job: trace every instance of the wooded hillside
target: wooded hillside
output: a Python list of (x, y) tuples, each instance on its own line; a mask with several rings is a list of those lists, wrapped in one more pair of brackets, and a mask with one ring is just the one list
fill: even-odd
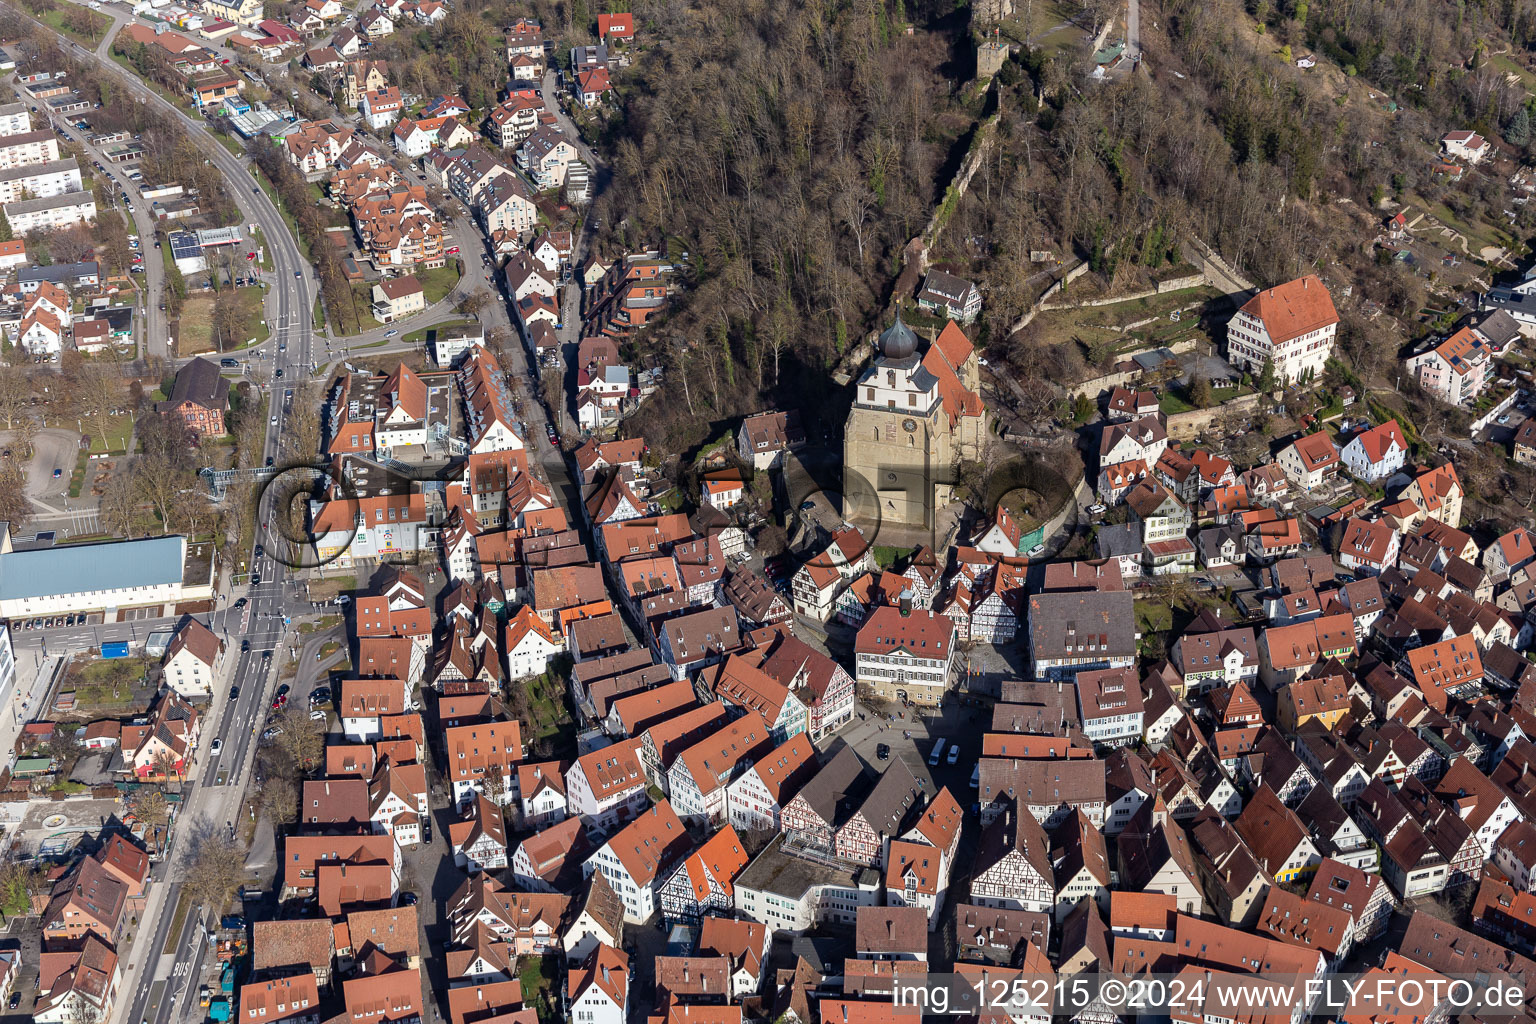
[(902, 31), (908, 13), (900, 0), (810, 4), (728, 0), (693, 4), (636, 4), (649, 46), (619, 84), (625, 117), (613, 130), (614, 182), (599, 205), (609, 250), (658, 244), (686, 265), (687, 288), (667, 322), (638, 341), (644, 348), (663, 351), (681, 400), (641, 413), (647, 437), (668, 430), (670, 420), (708, 421), (749, 410), (780, 388), (812, 409), (829, 393), (828, 369), (845, 347), (870, 325), (888, 298), (904, 245), (922, 230), (944, 189), (978, 108), (965, 109), (961, 93), (970, 75), (968, 50), (957, 63), (949, 48), (959, 35)]

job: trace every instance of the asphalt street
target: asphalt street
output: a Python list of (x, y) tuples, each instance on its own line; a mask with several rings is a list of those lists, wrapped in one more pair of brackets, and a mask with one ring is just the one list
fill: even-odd
[[(211, 907), (185, 915), (172, 957), (159, 957), (171, 928), (183, 878), (200, 840), (215, 833), (237, 817), (274, 681), (271, 662), (261, 654), (278, 647), (288, 569), (267, 555), (257, 559), (253, 550), (250, 563), (263, 582), (248, 592), (246, 609), (224, 611), (216, 621), (219, 628), (249, 642), (252, 650), (239, 654), (232, 679), (242, 689), (238, 702), (228, 702), (227, 692), (217, 693), (199, 746), (194, 781), (187, 789), (172, 846), (159, 868), (158, 898), (146, 910), (133, 960), (129, 965), (113, 1019), (165, 1024), (185, 1019), (206, 946), (197, 936)], [(229, 151), (202, 126), (107, 57), (115, 29), (95, 48), (96, 66), (130, 95), (182, 124), (210, 161), (224, 174), (245, 223), (260, 226), (274, 263), (266, 296), (266, 318), (272, 329), (273, 364), (306, 376), (313, 364), (313, 272), (275, 206), (252, 176), (247, 162)], [(53, 634), (59, 643), (85, 644), (87, 631), (93, 641), (142, 637), (150, 622), (129, 622)], [(263, 454), (277, 457), (284, 415), (281, 403), (273, 403)], [(60, 37), (61, 45), (83, 59), (93, 52)], [(150, 353), (164, 345), (165, 332), (150, 329)], [(224, 748), (216, 758), (210, 752), (214, 736)], [(118, 27), (128, 19), (109, 10)], [(25, 646), (31, 639), (24, 632), (18, 641)], [(141, 239), (153, 237), (140, 229)]]
[[(113, 1021), (166, 1024), (202, 1016), (192, 1001), (207, 951), (202, 930), (216, 908), (194, 908), (171, 935), (184, 878), (203, 839), (229, 829), (239, 815), (287, 644), (296, 638), (284, 618), (313, 610), (285, 566), (253, 549), (248, 566), (261, 583), (239, 592), (218, 594), (219, 609), (206, 619), (227, 642), (234, 664), (212, 696), (170, 849), (156, 870), (157, 880), (129, 959)], [(452, 293), (431, 309), (406, 320), (348, 339), (315, 339), (311, 310), (317, 285), (281, 215), (253, 177), (247, 161), (231, 152), (201, 125), (116, 64), (108, 55), (116, 30), (133, 19), (119, 8), (107, 7), (100, 10), (114, 20), (114, 30), (95, 47), (96, 65), (129, 95), (179, 121), (229, 183), (245, 223), (261, 228), (276, 269), (267, 273), (266, 317), (273, 336), (254, 353), (267, 373), (282, 367), (287, 381), (301, 380), (366, 345), (369, 356), (414, 348), (390, 340), (442, 320), (463, 295), (482, 284), (501, 294), (477, 264), (487, 244), (467, 214), (447, 221), (450, 244), (460, 246), (467, 273)], [(170, 627), (176, 620), (162, 618), (17, 633), (16, 646), (41, 653), (88, 647), (115, 640), (142, 641), (149, 632)], [(563, 452), (544, 437), (538, 396), (523, 391), (533, 436), (526, 440), (577, 525), (581, 523), (578, 493)], [(573, 285), (566, 291), (562, 339), (571, 354), (580, 330), (580, 290)], [(146, 320), (149, 353), (166, 355), (163, 316), (157, 316), (158, 294), (151, 289)], [(280, 400), (272, 401), (264, 454), (277, 458), (286, 409)], [(504, 300), (488, 303), (481, 314), (484, 327), (510, 326), (509, 310)], [(136, 232), (147, 245), (153, 236), (135, 210)], [(506, 366), (517, 388), (536, 377)], [(82, 58), (92, 54), (88, 49), (62, 39), (60, 44)], [(588, 237), (578, 237), (573, 262), (579, 265)], [(571, 137), (579, 139), (563, 113), (550, 103)], [(584, 144), (578, 146), (595, 170), (600, 166)], [(266, 522), (272, 509), (262, 506), (258, 518)], [(238, 698), (229, 700), (230, 685), (239, 686)], [(232, 601), (243, 595), (248, 603), (236, 609)], [(220, 740), (220, 753), (212, 754), (213, 739)], [(546, 96), (553, 96), (552, 83), (546, 80)]]

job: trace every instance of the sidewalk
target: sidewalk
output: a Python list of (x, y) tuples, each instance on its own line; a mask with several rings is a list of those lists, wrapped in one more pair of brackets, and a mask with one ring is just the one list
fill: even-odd
[(16, 680), (6, 705), (0, 708), (0, 742), (5, 750), (14, 750), (17, 738), (25, 724), (38, 717), (42, 712), (54, 674), (68, 658), (62, 655), (43, 656), (39, 648), (18, 648), (13, 643), (12, 648), (16, 664)]

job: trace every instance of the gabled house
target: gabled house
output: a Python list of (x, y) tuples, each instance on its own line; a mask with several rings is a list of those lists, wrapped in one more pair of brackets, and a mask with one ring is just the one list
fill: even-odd
[(1315, 490), (1336, 477), (1342, 464), (1339, 452), (1326, 431), (1320, 431), (1299, 439), (1284, 447), (1275, 461), (1286, 477), (1295, 486), (1303, 490)]
[(1408, 445), (1395, 418), (1358, 433), (1345, 444), (1340, 454), (1341, 460), (1350, 473), (1358, 479), (1371, 483), (1383, 481), (1404, 467), (1408, 454)]
[(657, 908), (659, 890), (679, 861), (686, 856), (692, 842), (669, 802), (663, 800), (638, 816), (598, 848), (583, 864), (583, 874), (603, 873), (623, 904), (625, 922), (643, 924)]

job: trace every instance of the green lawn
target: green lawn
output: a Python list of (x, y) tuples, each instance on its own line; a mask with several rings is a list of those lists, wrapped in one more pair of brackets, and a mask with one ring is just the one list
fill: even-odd
[(1506, 73), (1516, 75), (1528, 90), (1536, 92), (1536, 76), (1506, 55), (1498, 55), (1491, 58), (1491, 63), (1500, 70)]
[(112, 24), (112, 20), (105, 15), (71, 4), (63, 4), (37, 17), (46, 25), (77, 41), (93, 46), (99, 43)]
[[(1052, 344), (1075, 342), (1082, 346), (1095, 366), (1109, 363), (1122, 354), (1156, 345), (1167, 345), (1197, 333), (1200, 329), (1198, 310), (1187, 310), (1177, 322), (1168, 318), (1173, 311), (1220, 297), (1214, 288), (1199, 287), (1098, 306), (1087, 306), (1043, 312), (1036, 319), (1044, 340)], [(1071, 301), (1076, 293), (1070, 288), (1058, 301)], [(1149, 320), (1153, 321), (1129, 330), (1123, 328)]]
[(1165, 415), (1172, 415), (1194, 410), (1194, 406), (1187, 401), (1180, 395), (1168, 389), (1159, 396), (1159, 411)]
[(562, 1019), (557, 1005), (559, 972), (554, 956), (525, 956), (520, 959), (518, 978), (520, 982), (525, 1004), (531, 1004), (535, 1009), (541, 1024), (551, 1024)]
[(416, 344), (425, 343), (429, 334), (446, 327), (470, 325), (476, 322), (469, 319), (459, 318), (442, 322), (407, 334), (400, 340), (406, 343)]
[(134, 418), (130, 415), (108, 416), (105, 433), (107, 440), (106, 446), (102, 444), (102, 432), (94, 417), (45, 417), (45, 426), (71, 430), (78, 429), (90, 438), (91, 444), (90, 453), (110, 453), (119, 454), (125, 451), (134, 427)]
[(422, 285), (427, 304), (431, 305), (443, 300), (458, 282), (460, 276), (456, 267), (457, 259), (451, 259), (445, 267), (419, 272), (415, 276)]
[(77, 451), (76, 464), (71, 475), (68, 491), (69, 497), (78, 499), (84, 484), (88, 463)]
[(261, 254), (260, 265), (263, 270), (270, 271), (274, 269), (274, 262), (270, 251), (267, 247), (263, 232), (259, 227), (254, 230), (252, 241), (257, 251)]
[(88, 706), (126, 706), (132, 702), (134, 688), (143, 678), (153, 660), (143, 657), (103, 660), (95, 660), (71, 667), (65, 685), (73, 689), (79, 702)]
[(355, 300), (349, 308), (327, 311), (330, 315), (332, 325), (339, 335), (346, 335), (358, 334), (384, 326), (371, 315), (372, 301), (372, 283), (353, 283), (350, 288)]
[(291, 234), (295, 238), (305, 260), (313, 262), (307, 241), (303, 235), (298, 231), (296, 221), (293, 215), (282, 202), (275, 188), (267, 178), (265, 174), (257, 172), (253, 164), (252, 170), (253, 176), (260, 186), (267, 194), (280, 213)]
[(168, 102), (190, 115), (195, 117), (200, 115), (189, 96), (171, 93), (155, 82), (139, 75), (138, 70), (128, 58), (116, 52), (117, 43), (111, 49), (111, 59), (127, 70), (133, 76)]
[[(214, 351), (215, 345), (212, 336), (211, 314), (217, 297), (212, 293), (202, 293), (185, 300), (182, 308), (177, 353), (182, 356)], [(236, 332), (235, 342), (225, 350), (232, 351), (266, 340), (270, 333), (269, 327), (262, 322), (264, 290), (254, 285), (236, 289), (242, 312), (241, 329)]]
[(1431, 245), (1444, 249), (1458, 258), (1477, 257), (1481, 248), (1486, 246), (1513, 247), (1516, 242), (1499, 227), (1480, 220), (1472, 223), (1462, 220), (1443, 203), (1430, 203), (1412, 192), (1404, 196), (1405, 203), (1423, 209), (1443, 224), (1466, 237), (1470, 253), (1465, 255), (1461, 253), (1459, 244), (1454, 239), (1445, 237), (1426, 222), (1416, 229), (1420, 236)]

